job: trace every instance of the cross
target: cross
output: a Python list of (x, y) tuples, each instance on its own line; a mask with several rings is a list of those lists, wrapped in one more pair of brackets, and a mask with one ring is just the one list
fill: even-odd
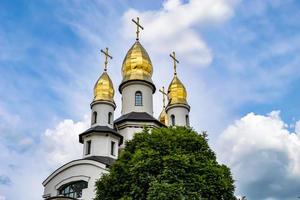
[(145, 29), (140, 25), (139, 21), (139, 17), (137, 17), (137, 20), (132, 19), (132, 23), (133, 21), (136, 25), (137, 27), (136, 36), (137, 34), (136, 40), (139, 40), (139, 36), (140, 30), (139, 29), (140, 27), (143, 31)]
[(110, 55), (109, 55), (107, 46), (105, 51), (104, 52), (101, 48), (101, 52), (105, 55), (105, 64), (104, 62), (105, 66), (104, 70), (106, 73), (107, 70), (108, 58), (112, 59), (113, 57)]
[(163, 85), (162, 89), (159, 89), (159, 92), (161, 92), (163, 96), (163, 108), (165, 108), (165, 96), (167, 96), (167, 92), (166, 94), (165, 90)]
[(170, 53), (170, 57), (173, 59), (174, 63), (174, 75), (178, 75), (177, 74), (176, 67), (177, 69), (176, 63), (180, 63), (179, 62), (176, 58), (175, 52), (173, 51), (171, 55)]

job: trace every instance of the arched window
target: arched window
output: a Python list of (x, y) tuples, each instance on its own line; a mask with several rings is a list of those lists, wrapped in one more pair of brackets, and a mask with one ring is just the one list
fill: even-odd
[(64, 196), (66, 197), (77, 198), (81, 198), (82, 196), (82, 190), (88, 187), (88, 183), (85, 181), (75, 181), (77, 182), (72, 182), (63, 186), (59, 189), (59, 194)]
[(186, 126), (189, 126), (190, 124), (189, 120), (189, 116), (187, 114), (186, 117)]
[(135, 94), (135, 106), (142, 106), (142, 93), (139, 91), (138, 90)]
[(173, 115), (171, 115), (171, 120), (172, 126), (175, 126), (175, 116)]
[(92, 115), (92, 124), (98, 123), (97, 122), (97, 113), (95, 110)]
[(112, 124), (112, 113), (110, 111), (108, 114), (108, 124)]

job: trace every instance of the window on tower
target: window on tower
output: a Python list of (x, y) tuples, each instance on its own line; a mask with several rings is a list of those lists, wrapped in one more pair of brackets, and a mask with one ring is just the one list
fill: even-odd
[(187, 114), (186, 117), (186, 126), (189, 126), (190, 124), (189, 120), (189, 116)]
[(112, 124), (112, 113), (110, 111), (108, 114), (108, 124)]
[(172, 127), (173, 126), (175, 126), (175, 117), (172, 113), (171, 118)]
[(82, 190), (88, 187), (88, 183), (85, 181), (75, 181), (77, 182), (72, 182), (62, 186), (59, 190), (59, 194), (66, 197), (77, 198), (75, 199), (83, 197), (82, 196)]
[(91, 141), (87, 141), (86, 144), (86, 151), (85, 155), (89, 155), (91, 152)]
[(92, 124), (98, 123), (97, 122), (97, 113), (95, 110), (92, 115)]
[(138, 90), (135, 94), (135, 106), (142, 106), (142, 93), (139, 91)]
[(111, 141), (111, 155), (115, 156), (115, 142), (113, 141)]

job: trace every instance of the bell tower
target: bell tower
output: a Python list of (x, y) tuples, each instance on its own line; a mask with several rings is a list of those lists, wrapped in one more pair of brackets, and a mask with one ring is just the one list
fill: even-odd
[(113, 122), (114, 120), (114, 111), (116, 107), (114, 100), (114, 89), (113, 84), (107, 72), (108, 58), (112, 59), (112, 57), (108, 52), (108, 48), (100, 51), (105, 55), (104, 71), (95, 84), (94, 89), (94, 96), (93, 100), (91, 104), (91, 128), (87, 130), (79, 135), (79, 141), (84, 144), (83, 147), (83, 157), (88, 157), (95, 156), (106, 157), (116, 159), (118, 155), (118, 146), (121, 145), (123, 137), (115, 131)]
[(119, 91), (122, 96), (122, 106), (121, 113), (122, 115), (119, 119), (115, 120), (115, 125), (117, 129), (124, 138), (124, 140), (131, 140), (135, 132), (141, 131), (145, 125), (151, 128), (154, 127), (159, 127), (163, 125), (157, 120), (153, 116), (153, 95), (156, 90), (155, 86), (152, 80), (153, 68), (152, 63), (148, 54), (144, 47), (141, 45), (139, 37), (140, 29), (144, 29), (140, 23), (139, 18), (135, 19), (132, 19), (133, 23), (137, 26), (136, 33), (136, 41), (128, 51), (123, 61), (122, 68), (122, 74), (123, 78), (121, 83), (119, 87)]
[(173, 59), (174, 67), (174, 76), (168, 88), (168, 93), (167, 91), (168, 99), (168, 104), (166, 108), (166, 110), (168, 117), (169, 125), (174, 126), (190, 126), (189, 117), (190, 106), (188, 105), (187, 100), (187, 93), (185, 87), (179, 79), (177, 75), (177, 65), (179, 62), (176, 57), (175, 52), (171, 52), (173, 53), (169, 56)]

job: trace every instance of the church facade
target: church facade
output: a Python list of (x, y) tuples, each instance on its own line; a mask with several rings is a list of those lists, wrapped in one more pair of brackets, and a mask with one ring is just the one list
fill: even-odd
[[(100, 51), (105, 55), (105, 66), (104, 71), (95, 84), (94, 89), (94, 97), (90, 105), (91, 109), (91, 125), (89, 129), (79, 135), (79, 141), (83, 146), (83, 154), (82, 158), (69, 162), (57, 169), (45, 179), (43, 183), (44, 189), (43, 199), (48, 200), (64, 200), (69, 199), (92, 200), (95, 196), (95, 182), (104, 174), (109, 172), (109, 168), (118, 157), (119, 151), (123, 148), (127, 140), (131, 140), (136, 132), (139, 132), (146, 126), (150, 128), (157, 128), (167, 126), (189, 126), (189, 115), (190, 107), (187, 102), (187, 93), (185, 87), (179, 79), (176, 70), (177, 59), (174, 52), (170, 55), (174, 62), (174, 75), (166, 93), (163, 89), (159, 90), (163, 95), (163, 108), (157, 120), (153, 115), (153, 95), (156, 91), (156, 87), (152, 80), (153, 68), (149, 55), (139, 41), (139, 29), (142, 28), (137, 17), (137, 20), (132, 20), (137, 26), (137, 37), (135, 42), (128, 51), (124, 59), (121, 70), (123, 78), (118, 90), (122, 96), (122, 104), (121, 115), (118, 119), (114, 119), (114, 113), (116, 106), (114, 99), (115, 92), (113, 83), (108, 74), (107, 69), (108, 58), (113, 58), (109, 55), (108, 49)], [(169, 102), (165, 105), (165, 95)]]

